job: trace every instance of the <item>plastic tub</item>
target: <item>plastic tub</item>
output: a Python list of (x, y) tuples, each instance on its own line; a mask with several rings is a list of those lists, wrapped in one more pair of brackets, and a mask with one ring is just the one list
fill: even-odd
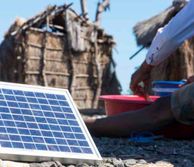
[(153, 81), (152, 84), (152, 89), (154, 93), (154, 95), (159, 96), (167, 96), (173, 94), (171, 93), (179, 89), (181, 85), (185, 83), (185, 81)]
[(122, 112), (130, 111), (139, 109), (147, 106), (151, 104), (151, 103), (159, 98), (158, 96), (150, 96), (150, 97), (152, 101), (146, 101), (145, 98), (139, 96), (133, 95), (103, 95), (105, 96), (100, 96), (100, 99), (103, 100), (104, 100), (106, 115), (110, 116), (118, 114)]
[[(129, 111), (132, 111), (143, 108), (149, 105), (155, 101), (160, 97), (158, 96), (150, 96), (153, 102), (147, 101), (142, 97), (131, 95), (103, 95), (105, 96), (100, 96), (100, 99), (104, 101), (106, 114), (109, 116), (117, 115), (117, 114)], [(163, 135), (164, 137), (178, 139), (190, 139), (194, 138), (194, 125), (186, 125), (176, 122), (173, 123), (159, 130), (154, 131), (155, 134)]]

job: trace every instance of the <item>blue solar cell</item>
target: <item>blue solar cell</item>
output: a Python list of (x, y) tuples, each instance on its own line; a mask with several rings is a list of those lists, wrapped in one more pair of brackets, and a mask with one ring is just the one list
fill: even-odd
[(83, 134), (75, 133), (75, 138), (78, 139), (85, 139), (85, 136)]
[(39, 124), (39, 128), (43, 130), (50, 130), (49, 126), (46, 124)]
[(6, 107), (0, 106), (0, 113), (8, 113), (9, 111), (10, 110)]
[(43, 112), (41, 111), (39, 111), (33, 110), (33, 114), (36, 116), (43, 116)]
[(31, 135), (37, 136), (41, 136), (41, 134), (39, 130), (32, 130), (34, 129), (30, 130)]
[(0, 126), (4, 126), (4, 124), (2, 120), (0, 120)]
[(32, 111), (28, 109), (21, 109), (21, 113), (24, 115), (32, 115)]
[(13, 115), (15, 114), (12, 115), (14, 120), (23, 121), (24, 121), (24, 119), (22, 115)]
[(59, 151), (59, 148), (55, 145), (48, 145), (48, 149), (51, 151)]
[(56, 144), (55, 140), (52, 138), (45, 138), (47, 137), (44, 138), (46, 143), (49, 144)]
[(70, 150), (68, 146), (59, 146), (60, 151), (63, 152), (70, 152)]
[(3, 119), (7, 119), (11, 120), (12, 118), (10, 114), (3, 114), (5, 113), (1, 114), (2, 118)]
[(58, 100), (66, 100), (65, 96), (63, 95), (55, 95)]
[(24, 119), (27, 121), (31, 122), (35, 122), (35, 121), (34, 117), (30, 116), (24, 116)]
[(46, 105), (40, 105), (41, 109), (44, 110), (51, 111), (51, 107), (50, 107)]
[(0, 133), (6, 133), (6, 129), (4, 127), (0, 127)]
[(87, 141), (79, 140), (78, 141), (78, 142), (80, 146), (84, 146), (89, 147), (89, 145)]
[(93, 153), (91, 149), (86, 147), (86, 148), (83, 147), (81, 148), (83, 153), (90, 154), (92, 154)]
[(27, 126), (32, 129), (38, 129), (38, 124), (34, 123), (27, 123)]
[(36, 98), (32, 98), (28, 97), (27, 100), (28, 102), (33, 103), (37, 103), (38, 102)]
[(73, 133), (63, 133), (65, 137), (65, 138), (74, 139), (75, 139), (75, 137)]
[(78, 147), (70, 147), (71, 151), (77, 153), (81, 153), (82, 152), (80, 148)]
[(37, 99), (40, 104), (48, 104), (48, 101), (45, 99), (40, 99), (42, 98), (38, 99)]
[(17, 141), (21, 141), (21, 140), (20, 136), (16, 135), (10, 135), (9, 134), (10, 140)]
[(65, 139), (56, 139), (57, 144), (62, 145), (67, 145), (67, 143)]
[(51, 105), (59, 105), (58, 101), (56, 100), (54, 100), (48, 99), (48, 103)]
[(58, 101), (59, 104), (63, 106), (69, 106), (68, 102), (66, 101)]
[(60, 131), (61, 130), (59, 126), (55, 125), (49, 125), (50, 129), (54, 131)]
[(9, 138), (7, 134), (0, 134), (0, 140), (9, 140)]
[(33, 142), (32, 137), (30, 136), (21, 136), (22, 141), (27, 142), (31, 142), (29, 143)]
[(27, 126), (25, 122), (18, 122), (16, 121), (15, 123), (16, 127), (27, 128)]
[(8, 100), (12, 101), (16, 101), (15, 97), (12, 95), (5, 95), (5, 99)]
[(56, 99), (55, 95), (53, 94), (47, 94), (46, 92), (45, 96), (48, 98), (52, 99)]
[(35, 145), (38, 150), (47, 150), (47, 147), (43, 144), (37, 144)]
[(5, 126), (9, 126), (14, 127), (15, 125), (13, 121), (6, 121), (5, 119), (4, 124)]
[(23, 135), (30, 135), (30, 133), (28, 129), (18, 129), (19, 133)]
[(24, 148), (24, 145), (20, 142), (12, 142), (13, 148)]
[(64, 138), (63, 133), (59, 132), (53, 132), (53, 136), (56, 137), (63, 138), (63, 136)]
[(36, 92), (34, 93), (36, 97), (40, 97), (45, 98), (45, 95), (44, 94), (39, 92)]
[(78, 126), (80, 125), (76, 122), (78, 121), (72, 120), (68, 120), (69, 125), (74, 126)]
[(27, 102), (26, 98), (22, 96), (15, 96), (15, 99), (19, 102)]
[(57, 119), (50, 118), (46, 118), (48, 123), (51, 124), (57, 124), (59, 123), (55, 120)]
[(67, 140), (68, 145), (70, 145), (71, 147), (71, 145), (75, 146), (79, 146), (78, 142), (76, 141), (78, 140)]
[(75, 132), (82, 133), (82, 132), (81, 128), (77, 127), (71, 127), (73, 132)]
[(49, 131), (43, 131), (42, 129), (41, 133), (42, 131), (43, 136), (49, 137), (53, 137), (52, 133)]
[(2, 89), (2, 93), (5, 94), (13, 94), (13, 91), (10, 89)]
[(51, 112), (45, 112), (47, 111), (43, 112), (46, 118), (47, 117), (54, 117), (54, 114)]
[(27, 149), (35, 150), (36, 148), (34, 144), (30, 143), (24, 143), (24, 147)]
[(35, 118), (38, 123), (47, 123), (46, 119), (42, 117), (37, 117)]
[(0, 101), (0, 106), (7, 106), (7, 103), (5, 101), (1, 100)]
[(24, 95), (28, 97), (34, 97), (36, 95), (32, 92), (26, 91), (24, 91)]
[(28, 103), (26, 103), (18, 102), (19, 107), (22, 108), (29, 108), (29, 107)]
[(41, 109), (40, 105), (34, 104), (30, 104), (30, 108), (33, 110), (40, 110)]
[(18, 90), (13, 90), (13, 93), (16, 95), (22, 95), (23, 97), (24, 93), (25, 92)]
[(11, 142), (5, 141), (0, 141), (0, 146), (3, 147), (8, 148), (12, 148)]
[(61, 126), (61, 129), (65, 132), (72, 132), (71, 128), (68, 126)]
[(4, 99), (4, 96), (0, 94), (0, 99)]
[(21, 114), (21, 110), (18, 108), (10, 108), (11, 113), (17, 114)]
[(72, 113), (72, 112), (71, 108), (67, 107), (62, 107), (62, 110), (63, 112)]
[(64, 118), (65, 120), (65, 115), (62, 113), (55, 113), (55, 117), (63, 119)]
[(44, 139), (41, 137), (33, 137), (34, 142), (37, 143), (44, 143)]
[(52, 110), (55, 111), (61, 112), (61, 110), (62, 112), (61, 107), (55, 106), (51, 106)]
[(10, 107), (19, 107), (18, 103), (10, 101), (7, 101), (7, 105)]
[(65, 114), (66, 118), (69, 119), (75, 119), (75, 116), (72, 114)]
[(6, 127), (8, 128), (6, 128), (8, 133), (13, 134), (17, 134), (17, 132), (18, 134), (17, 129), (13, 128)]
[(58, 123), (61, 125), (68, 125), (68, 121), (64, 119), (57, 119)]

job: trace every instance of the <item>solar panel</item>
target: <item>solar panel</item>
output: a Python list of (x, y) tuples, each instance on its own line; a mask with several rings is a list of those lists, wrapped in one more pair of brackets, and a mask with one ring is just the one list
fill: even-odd
[(69, 90), (61, 89), (44, 87), (0, 82), (0, 158), (4, 159), (24, 161), (39, 161), (58, 160), (64, 163), (75, 163), (85, 161), (101, 160), (101, 157), (85, 125), (68, 91)]

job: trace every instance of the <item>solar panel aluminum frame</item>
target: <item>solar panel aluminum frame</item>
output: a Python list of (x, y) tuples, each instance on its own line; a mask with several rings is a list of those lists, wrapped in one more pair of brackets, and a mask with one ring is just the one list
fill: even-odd
[(29, 91), (33, 91), (47, 93), (51, 93), (59, 95), (63, 95), (68, 101), (74, 115), (80, 126), (91, 149), (93, 153), (94, 154), (78, 153), (73, 153), (69, 152), (67, 153), (63, 152), (32, 150), (23, 149), (11, 148), (5, 148), (0, 146), (0, 158), (2, 159), (20, 161), (34, 162), (51, 161), (60, 161), (61, 163), (68, 164), (73, 164), (85, 162), (93, 164), (94, 164), (98, 161), (103, 159), (102, 158), (84, 122), (68, 90), (66, 89), (55, 88), (38, 86), (30, 85), (19, 84), (3, 82), (0, 82), (0, 88), (10, 89), (15, 90)]

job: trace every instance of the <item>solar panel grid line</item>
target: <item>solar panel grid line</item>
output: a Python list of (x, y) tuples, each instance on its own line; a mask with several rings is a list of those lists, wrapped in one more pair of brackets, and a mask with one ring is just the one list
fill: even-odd
[[(18, 87), (16, 89), (12, 88), (7, 89), (3, 82), (0, 91), (0, 110), (2, 118), (1, 117), (0, 121), (3, 120), (6, 125), (6, 132), (13, 142), (9, 142), (12, 144), (11, 148), (18, 147), (29, 149), (27, 144), (34, 144), (37, 150), (36, 151), (45, 150), (41, 147), (46, 145), (46, 150), (51, 152), (54, 151), (59, 153), (63, 151), (67, 152), (68, 147), (71, 154), (76, 153), (75, 158), (79, 152), (79, 158), (81, 153), (86, 154), (92, 159), (101, 159), (100, 155), (93, 142), (89, 133), (82, 120), (68, 91), (62, 93), (60, 92), (65, 90), (57, 89), (47, 88), (43, 91), (44, 88), (40, 87), (34, 87), (33, 85), (29, 90), (29, 88), (23, 89), (23, 85), (15, 85)], [(5, 114), (7, 111), (6, 107), (8, 107), (11, 113), (11, 117), (9, 114)], [(25, 141), (28, 136), (32, 141)], [(10, 120), (14, 120), (14, 124), (10, 123)], [(21, 144), (14, 142), (21, 140)], [(37, 123), (38, 129), (36, 126), (32, 123)], [(19, 132), (20, 136), (18, 137), (14, 134), (18, 134)], [(3, 92), (5, 97), (2, 96)], [(30, 90), (33, 87), (33, 91)], [(17, 129), (12, 128), (13, 126)], [(22, 128), (19, 126), (23, 126)], [(1, 128), (1, 121), (0, 126)]]

